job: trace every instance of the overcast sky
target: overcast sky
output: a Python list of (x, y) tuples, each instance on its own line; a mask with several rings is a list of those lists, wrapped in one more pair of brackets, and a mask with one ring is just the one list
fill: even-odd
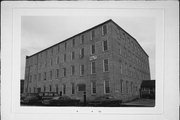
[(102, 17), (97, 17), (89, 16), (91, 17), (77, 16), (68, 16), (70, 17), (64, 16), (24, 16), (20, 19), (22, 20), (21, 29), (21, 79), (24, 79), (25, 65), (25, 56), (27, 55), (31, 55), (59, 42), (79, 33), (88, 29), (105, 21), (109, 19), (111, 19), (115, 22), (131, 35), (136, 39), (149, 56), (150, 65), (151, 79), (155, 79), (155, 37), (156, 33), (155, 28), (156, 28), (155, 19), (151, 18), (144, 17), (140, 18), (136, 17), (137, 18), (126, 17), (120, 18), (122, 17), (106, 17), (100, 16)]

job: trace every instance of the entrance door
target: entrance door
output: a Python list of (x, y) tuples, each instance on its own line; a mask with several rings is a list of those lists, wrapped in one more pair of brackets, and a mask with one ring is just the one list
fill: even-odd
[(86, 90), (86, 85), (84, 84), (78, 84), (78, 92), (85, 92)]
[(77, 96), (80, 100), (80, 101), (84, 102), (82, 101), (86, 100), (85, 96), (86, 98), (86, 85), (84, 84), (78, 84), (77, 87)]
[(37, 92), (40, 93), (41, 92), (41, 88), (37, 88)]

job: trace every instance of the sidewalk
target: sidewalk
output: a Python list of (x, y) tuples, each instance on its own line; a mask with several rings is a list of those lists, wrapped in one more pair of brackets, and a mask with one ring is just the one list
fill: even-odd
[(122, 104), (125, 106), (131, 106), (134, 107), (132, 106), (137, 107), (154, 107), (155, 105), (155, 100), (153, 99), (138, 99), (130, 102), (124, 103)]

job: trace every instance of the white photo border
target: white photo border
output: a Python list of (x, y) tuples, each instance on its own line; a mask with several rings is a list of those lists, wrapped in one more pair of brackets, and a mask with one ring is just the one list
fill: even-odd
[[(2, 2), (2, 54), (2, 102), (1, 101), (2, 108), (2, 119), (13, 119), (11, 120), (20, 119), (39, 119), (41, 118), (45, 120), (62, 118), (67, 119), (79, 119), (80, 115), (83, 120), (87, 118), (92, 119), (120, 119), (118, 118), (127, 119), (131, 119), (146, 120), (144, 119), (150, 120), (154, 119), (161, 120), (167, 119), (168, 120), (176, 120), (178, 116), (178, 102), (179, 97), (178, 90), (178, 70), (177, 66), (179, 65), (178, 60), (178, 2), (129, 2), (105, 1), (107, 2), (99, 1), (95, 2), (83, 1), (77, 2), (79, 1), (71, 2), (66, 2)], [(24, 107), (20, 106), (20, 59), (21, 37), (21, 16), (52, 16), (65, 15), (68, 13), (72, 15), (76, 14), (83, 15), (88, 12), (94, 12), (98, 13), (98, 11), (106, 15), (108, 12), (109, 16), (112, 12), (118, 12), (119, 15), (121, 10), (126, 13), (128, 12), (132, 12), (133, 9), (133, 16), (136, 17), (140, 16), (147, 17), (151, 16), (156, 18), (156, 88), (156, 103), (155, 107), (140, 107), (136, 108), (130, 107), (117, 108), (87, 107)], [(125, 16), (127, 14), (121, 14)], [(174, 49), (167, 49), (172, 48)]]

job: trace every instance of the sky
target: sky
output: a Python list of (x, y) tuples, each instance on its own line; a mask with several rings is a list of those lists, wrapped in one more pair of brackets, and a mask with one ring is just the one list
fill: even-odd
[(155, 47), (156, 27), (156, 23), (154, 18), (148, 17), (123, 17), (109, 16), (111, 17), (105, 16), (91, 16), (87, 17), (81, 16), (22, 16), (21, 19), (21, 75), (21, 79), (24, 79), (25, 67), (25, 62), (26, 56), (29, 56), (46, 48), (66, 39), (70, 37), (88, 29), (108, 20), (111, 19), (115, 22), (127, 32), (136, 39), (149, 56), (150, 68), (151, 79), (155, 79)]

